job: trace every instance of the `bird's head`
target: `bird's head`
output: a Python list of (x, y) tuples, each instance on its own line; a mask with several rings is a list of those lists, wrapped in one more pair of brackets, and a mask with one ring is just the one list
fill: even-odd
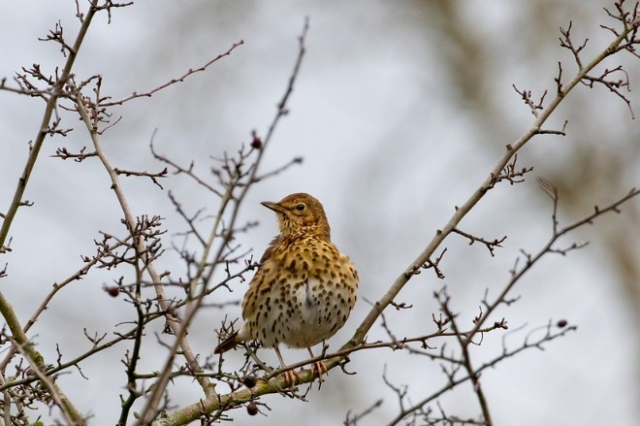
[(283, 237), (293, 237), (302, 234), (312, 234), (330, 240), (330, 228), (322, 205), (317, 199), (306, 193), (294, 193), (284, 198), (280, 201), (276, 203), (272, 202), (262, 202), (261, 204), (277, 213), (280, 231)]

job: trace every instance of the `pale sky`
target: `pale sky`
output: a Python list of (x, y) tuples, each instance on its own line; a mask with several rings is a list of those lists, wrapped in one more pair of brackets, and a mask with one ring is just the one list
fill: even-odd
[[(482, 49), (478, 57), (469, 57), (464, 70), (450, 67), (451, 57), (465, 54), (445, 32), (448, 21), (419, 4), (375, 2), (240, 2), (231, 6), (218, 2), (139, 2), (133, 7), (113, 11), (112, 25), (98, 15), (74, 68), (78, 80), (100, 72), (104, 79), (103, 92), (116, 99), (152, 88), (205, 63), (241, 39), (246, 43), (211, 68), (153, 96), (111, 110), (122, 121), (102, 136), (106, 152), (119, 168), (155, 171), (163, 167), (153, 160), (147, 145), (156, 128), (156, 149), (184, 165), (195, 159), (197, 171), (206, 177), (213, 158), (249, 142), (252, 129), (263, 136), (284, 90), (297, 53), (297, 39), (306, 15), (310, 18), (307, 52), (290, 105), (291, 113), (280, 124), (262, 167), (265, 172), (301, 156), (305, 162), (254, 187), (241, 213), (243, 220), (258, 220), (261, 225), (239, 240), (258, 257), (277, 231), (274, 216), (258, 202), (278, 200), (291, 192), (310, 192), (325, 204), (335, 244), (352, 258), (361, 276), (360, 300), (346, 326), (329, 342), (333, 350), (342, 345), (381, 295), (489, 173), (505, 146), (530, 127), (532, 117), (511, 86), (553, 91), (558, 60), (566, 61), (567, 76), (576, 70), (569, 55), (559, 49), (557, 28), (573, 18), (577, 33), (592, 39), (586, 54), (591, 56), (610, 39), (597, 25), (605, 22), (599, 2), (541, 2), (540, 9), (502, 0), (486, 2), (453, 1), (453, 11)], [(496, 314), (496, 319), (506, 317), (512, 329), (526, 327), (508, 336), (507, 343), (517, 347), (530, 330), (565, 317), (579, 331), (499, 364), (481, 377), (496, 425), (635, 425), (638, 413), (636, 320), (623, 303), (612, 266), (603, 256), (601, 236), (589, 228), (568, 237), (565, 243), (590, 239), (590, 246), (569, 256), (546, 258), (519, 284), (513, 295), (522, 300)], [(439, 281), (429, 270), (412, 280), (397, 299), (415, 305), (412, 310), (388, 313), (394, 331), (410, 336), (433, 331), (430, 315), (438, 310), (432, 294), (446, 284), (461, 322), (469, 325), (487, 288), (495, 295), (506, 283), (519, 250), (535, 251), (549, 238), (551, 204), (533, 178), (554, 174), (581, 143), (580, 130), (596, 127), (603, 133), (589, 133), (597, 146), (638, 144), (619, 135), (639, 133), (624, 104), (604, 90), (583, 93), (558, 112), (554, 125), (571, 116), (568, 137), (540, 137), (522, 152), (519, 161), (536, 169), (523, 185), (496, 187), (461, 224), (462, 229), (490, 239), (509, 236), (493, 259), (482, 246), (452, 235), (444, 244), (449, 249), (442, 265), (446, 278)], [(0, 259), (0, 267), (9, 262), (8, 277), (0, 280), (1, 287), (24, 323), (53, 283), (62, 280), (82, 266), (80, 255), (91, 255), (100, 230), (124, 236), (121, 214), (104, 169), (93, 159), (79, 164), (50, 157), (61, 146), (77, 151), (91, 142), (74, 115), (61, 110), (65, 125), (76, 129), (66, 138), (47, 139), (25, 197), (36, 205), (20, 210), (12, 228), (12, 253)], [(341, 424), (349, 410), (359, 413), (382, 397), (383, 405), (358, 425), (386, 424), (398, 412), (397, 397), (382, 383), (383, 368), (394, 385), (407, 385), (414, 403), (440, 388), (445, 380), (436, 361), (381, 349), (353, 354), (349, 367), (354, 377), (332, 369), (321, 391), (312, 390), (306, 403), (270, 395), (261, 398), (273, 411), (250, 420), (242, 408), (229, 413), (237, 421), (276, 426), (302, 418), (314, 418), (317, 424)], [(101, 290), (119, 275), (100, 270), (62, 291), (29, 334), (49, 363), (56, 360), (56, 343), (67, 360), (90, 347), (81, 330), (112, 333), (117, 323), (134, 318), (131, 306)], [(75, 37), (74, 1), (45, 1), (1, 2), (0, 77), (10, 77), (23, 66), (39, 63), (49, 74), (64, 61), (56, 45), (37, 41), (60, 19), (67, 37)], [(127, 378), (120, 360), (127, 347), (121, 344), (81, 364), (86, 380), (73, 370), (58, 381), (81, 412), (93, 414), (90, 425), (113, 425)], [(45, 103), (0, 91), (0, 211), (6, 212), (27, 154), (27, 142), (36, 136)], [(163, 182), (164, 192), (145, 179), (125, 179), (125, 191), (136, 215), (158, 214), (166, 218), (165, 249), (184, 227), (165, 194), (171, 189), (189, 209), (215, 210), (217, 201), (184, 178), (172, 176)], [(207, 357), (215, 347), (215, 332), (224, 316), (239, 318), (240, 309), (233, 306), (224, 312), (212, 309), (199, 313), (188, 337), (195, 351)], [(440, 399), (448, 414), (472, 417), (481, 413), (469, 383)], [(155, 324), (146, 331), (152, 343), (142, 357), (144, 371), (161, 367), (165, 351), (152, 341), (163, 324)], [(171, 390), (172, 402), (181, 407), (200, 398), (198, 384), (182, 379)], [(472, 351), (478, 365), (500, 353), (503, 333), (497, 332)], [(607, 188), (583, 202), (587, 215), (592, 205), (624, 193), (639, 182), (628, 180), (622, 188)], [(185, 270), (174, 252), (168, 251), (158, 264), (177, 278)], [(552, 28), (529, 28), (539, 19), (531, 11), (546, 14)], [(291, 363), (305, 359), (306, 351), (286, 350), (285, 359)], [(368, 339), (385, 338), (384, 331), (376, 324)], [(247, 284), (236, 282), (233, 299), (242, 296)], [(241, 350), (228, 355), (230, 363), (242, 362)], [(274, 351), (260, 351), (265, 360), (276, 363)], [(624, 214), (606, 223), (626, 226)], [(637, 83), (638, 62), (628, 72)], [(566, 223), (579, 217), (560, 217)]]

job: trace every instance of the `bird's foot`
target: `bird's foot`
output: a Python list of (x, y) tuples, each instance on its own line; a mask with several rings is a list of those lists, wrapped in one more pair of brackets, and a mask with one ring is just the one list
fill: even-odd
[(296, 384), (301, 382), (302, 380), (299, 374), (299, 373), (292, 369), (288, 370), (285, 370), (283, 373), (287, 387), (293, 389), (296, 385)]
[(328, 370), (324, 362), (322, 361), (317, 361), (312, 364), (312, 369), (317, 376), (319, 381), (319, 385), (318, 389), (320, 389), (322, 385), (323, 381), (322, 375), (324, 374), (328, 374)]

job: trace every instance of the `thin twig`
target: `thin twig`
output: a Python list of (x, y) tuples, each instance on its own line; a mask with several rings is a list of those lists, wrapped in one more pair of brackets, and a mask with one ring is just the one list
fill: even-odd
[[(198, 68), (191, 68), (185, 72), (182, 76), (173, 79), (149, 91), (141, 93), (135, 92), (128, 96), (118, 100), (107, 102), (103, 101), (99, 103), (99, 107), (108, 107), (117, 105), (121, 105), (131, 100), (143, 97), (151, 97), (156, 93), (165, 89), (170, 86), (183, 81), (187, 78), (196, 73), (202, 72), (221, 59), (230, 55), (238, 47), (244, 44), (243, 40), (233, 43), (231, 47), (225, 52), (217, 56)], [(105, 100), (110, 98), (104, 98)]]

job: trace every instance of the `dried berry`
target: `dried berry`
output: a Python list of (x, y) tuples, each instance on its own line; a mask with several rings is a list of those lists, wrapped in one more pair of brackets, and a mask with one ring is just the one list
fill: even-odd
[(246, 409), (247, 407), (247, 413), (252, 416), (255, 416), (259, 412), (257, 404), (253, 401), (251, 401), (247, 404)]
[(104, 287), (104, 289), (110, 296), (115, 297), (119, 296), (120, 291), (118, 287)]
[(250, 376), (246, 376), (243, 380), (243, 384), (248, 388), (253, 388), (256, 384), (256, 380), (255, 376), (254, 376), (248, 375)]
[(251, 147), (255, 149), (261, 149), (263, 144), (259, 136), (254, 132), (252, 132), (252, 136)]

